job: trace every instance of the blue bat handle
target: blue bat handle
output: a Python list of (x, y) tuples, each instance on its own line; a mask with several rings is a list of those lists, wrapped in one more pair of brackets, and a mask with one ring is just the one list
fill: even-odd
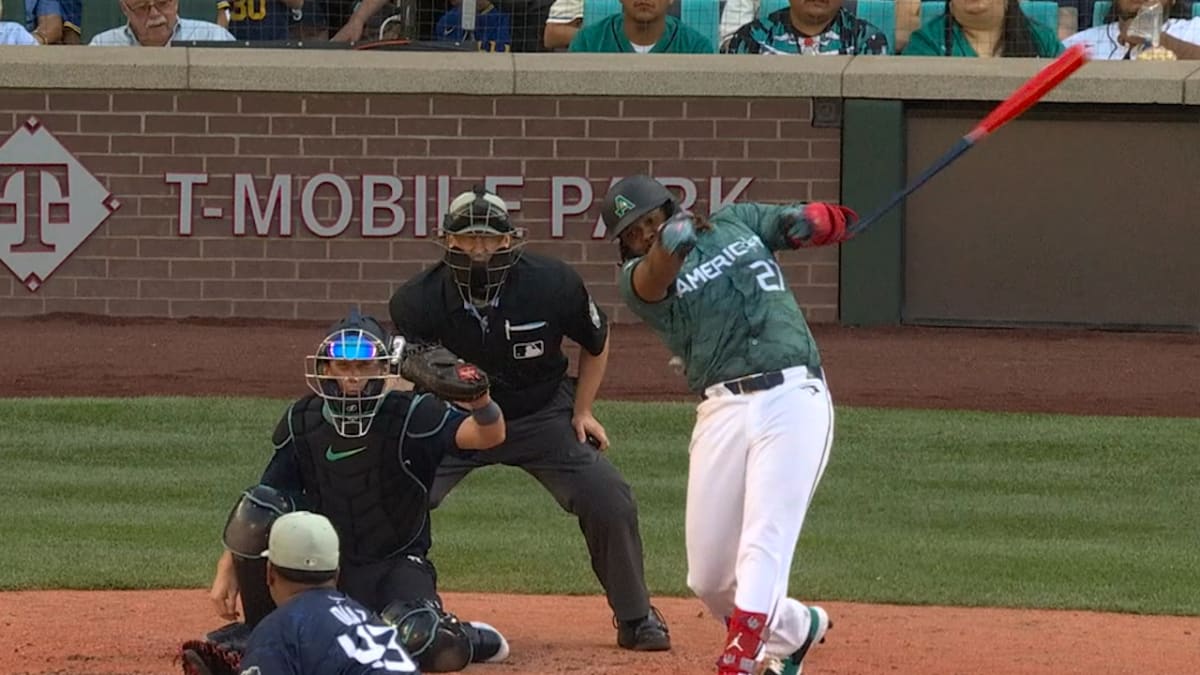
[(847, 229), (852, 236), (860, 234), (877, 221), (895, 206), (899, 204), (908, 196), (928, 181), (935, 175), (962, 155), (974, 145), (974, 140), (968, 136), (964, 136), (944, 155), (919, 176), (901, 190), (894, 194), (886, 204)]

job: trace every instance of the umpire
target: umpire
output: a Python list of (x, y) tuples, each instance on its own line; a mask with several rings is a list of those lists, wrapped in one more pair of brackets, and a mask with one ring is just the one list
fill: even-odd
[[(636, 502), (629, 485), (601, 452), (609, 445), (605, 430), (593, 415), (592, 406), (606, 369), (608, 353), (608, 320), (592, 300), (580, 276), (565, 262), (523, 251), (524, 232), (512, 227), (504, 200), (478, 186), (452, 200), (442, 227), (443, 260), (400, 285), (390, 300), (390, 315), (398, 332), (410, 342), (439, 342), (462, 358), (483, 368), (491, 379), (491, 395), (504, 411), (508, 426), (507, 441), (486, 453), (450, 452), (440, 462), (429, 501), (435, 507), (471, 470), (494, 463), (520, 467), (540, 482), (564, 509), (578, 518), (596, 575), (605, 590), (614, 614), (619, 647), (640, 651), (670, 650), (669, 632), (660, 614), (651, 606), (645, 582)], [(564, 335), (582, 346), (578, 379), (567, 376), (568, 361), (561, 348)]]

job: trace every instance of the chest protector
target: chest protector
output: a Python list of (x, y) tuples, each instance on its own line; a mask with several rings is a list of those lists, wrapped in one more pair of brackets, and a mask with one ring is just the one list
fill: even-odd
[(317, 396), (307, 397), (293, 406), (291, 420), (293, 441), (302, 475), (308, 507), (328, 517), (339, 534), (341, 555), (345, 563), (364, 564), (403, 554), (427, 555), (429, 546), (429, 491), (439, 458), (416, 452), (412, 458), (405, 457), (405, 441), (416, 442), (410, 437), (423, 430), (409, 429), (409, 420), (421, 399), (394, 393), (384, 399), (369, 434), (360, 438), (344, 438), (323, 418), (323, 400)]

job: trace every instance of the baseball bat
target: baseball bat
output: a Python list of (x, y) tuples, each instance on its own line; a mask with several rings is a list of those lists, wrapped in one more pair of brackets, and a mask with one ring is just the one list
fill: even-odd
[(1081, 44), (1071, 47), (1026, 82), (993, 110), (969, 132), (962, 137), (942, 156), (902, 189), (891, 196), (888, 202), (874, 212), (848, 228), (850, 235), (860, 234), (898, 204), (986, 137), (1005, 124), (1023, 113), (1069, 76), (1085, 64), (1087, 57), (1086, 47)]

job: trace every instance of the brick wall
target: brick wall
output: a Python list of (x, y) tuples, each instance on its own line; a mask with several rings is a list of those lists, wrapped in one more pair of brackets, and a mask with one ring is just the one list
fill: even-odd
[[(721, 194), (728, 194), (740, 178), (752, 178), (740, 200), (838, 199), (839, 132), (811, 127), (811, 102), (803, 99), (722, 99), (502, 97), (435, 95), (336, 95), (178, 92), (45, 92), (0, 91), (0, 139), (35, 117), (120, 201), (120, 207), (34, 292), (6, 271), (0, 277), (0, 316), (60, 312), (181, 317), (333, 318), (354, 302), (380, 313), (394, 285), (441, 255), (433, 240), (440, 201), (437, 176), (447, 176), (450, 196), (486, 177), (525, 177), (523, 186), (497, 188), (506, 201), (521, 203), (513, 217), (529, 230), (532, 249), (563, 257), (576, 265), (596, 298), (617, 322), (633, 320), (616, 295), (617, 247), (592, 232), (610, 179), (634, 172), (692, 178), (698, 193), (695, 209), (707, 213), (712, 177), (721, 177)], [(837, 250), (825, 249), (785, 254), (784, 269), (811, 321), (832, 321), (837, 317)], [(552, 228), (554, 177), (585, 177), (596, 200), (585, 214), (562, 216), (561, 234)], [(374, 211), (374, 230), (364, 231), (361, 217), (363, 176), (372, 176), (376, 196), (386, 200), (398, 179), (406, 222), (397, 233), (387, 210)], [(255, 230), (254, 204), (263, 209), (278, 175), (292, 176), (277, 188), (291, 189), (289, 233), (283, 234), (277, 210), (265, 235)], [(21, 230), (11, 199), (2, 189), (17, 169), (0, 156), (0, 201), (0, 243)], [(342, 208), (339, 180), (349, 187), (349, 223), (338, 229)], [(422, 181), (427, 192), (422, 219), (414, 195)], [(304, 194), (320, 174), (333, 174), (314, 194)], [(579, 201), (578, 189), (564, 188), (565, 202)], [(190, 214), (190, 234), (182, 233), (181, 216)], [(183, 208), (186, 184), (192, 192), (191, 209)], [(245, 233), (235, 234), (240, 203)]]

